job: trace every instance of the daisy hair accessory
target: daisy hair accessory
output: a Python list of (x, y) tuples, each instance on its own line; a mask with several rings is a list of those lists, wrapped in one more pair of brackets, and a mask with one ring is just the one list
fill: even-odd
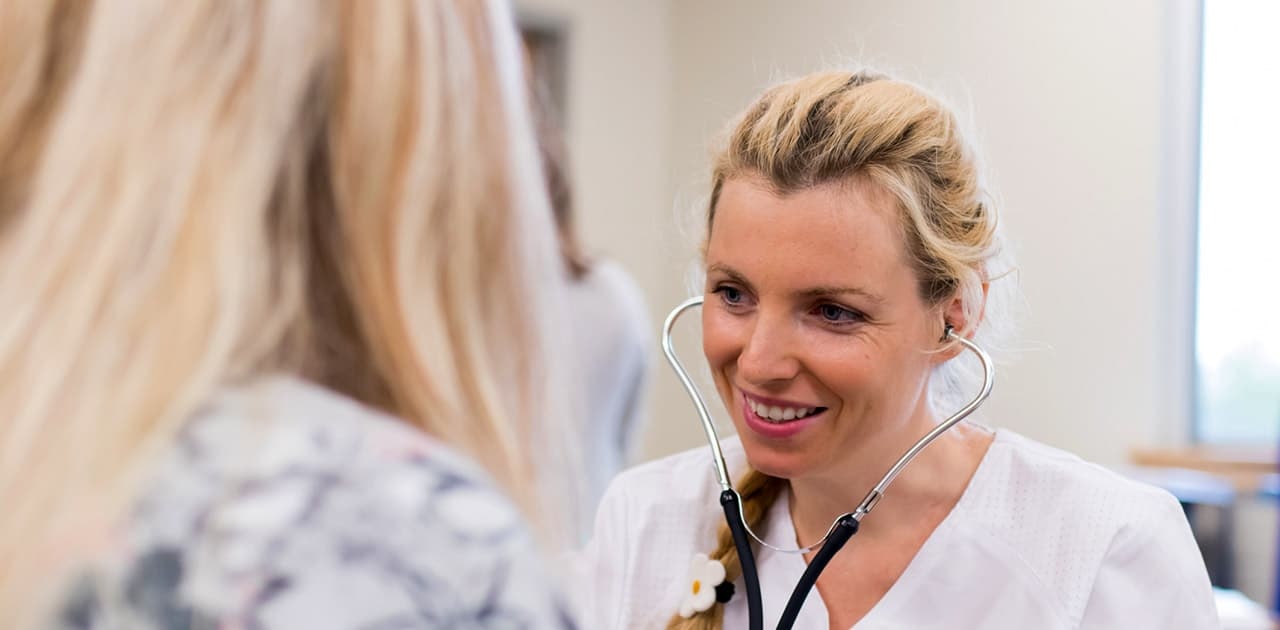
[(733, 584), (725, 581), (726, 569), (719, 560), (710, 559), (706, 554), (698, 553), (692, 559), (688, 572), (687, 590), (680, 606), (679, 614), (683, 618), (691, 618), (694, 614), (708, 610), (716, 602), (727, 602), (732, 596), (734, 589)]

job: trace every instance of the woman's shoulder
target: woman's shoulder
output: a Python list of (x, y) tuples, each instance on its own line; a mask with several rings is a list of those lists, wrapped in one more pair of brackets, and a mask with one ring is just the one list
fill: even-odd
[[(438, 442), (341, 396), (295, 379), (279, 378), (224, 392), (188, 423), (140, 496), (119, 547), (128, 551), (89, 578), (100, 596), (121, 593), (125, 609), (160, 628), (174, 618), (215, 620), (237, 626), (337, 628), (372, 627), (384, 623), (442, 625), (498, 614), (539, 621), (534, 627), (568, 627), (542, 572), (541, 559), (517, 512), (476, 466)], [(94, 610), (82, 601), (67, 610)], [(69, 627), (99, 627), (92, 623)]]
[[(1079, 619), (1093, 591), (1095, 577), (1120, 553), (1130, 553), (1134, 546), (1155, 539), (1187, 548), (1168, 548), (1166, 554), (1196, 553), (1186, 520), (1176, 499), (1166, 491), (1126, 477), (1067, 452), (1001, 429), (957, 507), (957, 526), (975, 540), (1007, 559), (1054, 597), (1073, 618)], [(1132, 555), (1125, 562), (1135, 562)]]
[(1061, 530), (1063, 543), (1087, 544), (1091, 541), (1110, 538), (1129, 530), (1184, 520), (1177, 500), (1165, 490), (1130, 478), (1068, 452), (1033, 440), (1001, 428), (960, 503), (967, 517), (998, 529), (1024, 534), (1033, 545), (1044, 548), (1039, 531)]
[(1121, 518), (1139, 517), (1160, 506), (1176, 505), (1176, 500), (1165, 490), (1130, 478), (1071, 453), (1031, 439), (1009, 430), (1002, 429), (997, 432), (989, 453), (979, 470), (1007, 489), (1003, 494), (1015, 508), (1019, 500), (1031, 502), (1069, 503), (1074, 509), (1089, 508), (1096, 512), (1109, 513)]
[[(723, 519), (716, 473), (709, 448), (701, 447), (638, 465), (616, 476), (598, 507), (592, 539), (573, 559), (573, 570), (580, 581), (594, 585), (577, 603), (589, 627), (662, 627), (675, 609), (654, 604), (678, 598), (690, 559), (698, 552), (707, 553), (714, 547), (717, 529)], [(736, 437), (721, 442), (730, 473), (736, 476), (745, 467), (745, 456)]]
[[(637, 501), (660, 510), (679, 509), (692, 505), (718, 507), (719, 488), (715, 464), (710, 447), (699, 446), (691, 449), (649, 461), (626, 470), (616, 476), (610, 484), (605, 496), (617, 499), (625, 496), (627, 501)], [(737, 436), (721, 440), (721, 450), (731, 477), (736, 480), (746, 466), (745, 453)]]
[[(710, 448), (700, 447), (650, 461), (622, 472), (611, 481), (597, 509), (594, 538), (613, 540), (607, 553), (616, 556), (637, 540), (664, 540), (681, 555), (689, 555), (697, 546), (714, 544), (716, 528), (723, 516), (719, 501), (720, 488)], [(722, 441), (722, 450), (730, 474), (736, 479), (746, 465), (745, 455), (739, 441), (734, 437)], [(639, 561), (646, 564), (653, 557), (647, 556)]]

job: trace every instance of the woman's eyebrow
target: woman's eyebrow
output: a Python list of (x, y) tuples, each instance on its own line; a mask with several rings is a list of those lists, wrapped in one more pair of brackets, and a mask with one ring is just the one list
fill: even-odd
[(856, 287), (820, 286), (816, 286), (795, 292), (802, 297), (827, 297), (841, 295), (856, 295), (877, 304), (883, 303), (884, 299), (879, 295), (862, 288)]
[(724, 275), (734, 282), (740, 284), (749, 289), (752, 288), (752, 283), (742, 274), (728, 266), (721, 263), (715, 263), (708, 267), (708, 273), (719, 273)]

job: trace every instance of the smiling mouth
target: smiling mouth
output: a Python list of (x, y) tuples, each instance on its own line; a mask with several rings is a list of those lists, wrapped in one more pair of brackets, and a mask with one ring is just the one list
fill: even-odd
[(821, 413), (826, 410), (826, 407), (783, 407), (764, 404), (746, 397), (747, 405), (753, 414), (761, 420), (773, 424), (779, 424), (801, 419)]

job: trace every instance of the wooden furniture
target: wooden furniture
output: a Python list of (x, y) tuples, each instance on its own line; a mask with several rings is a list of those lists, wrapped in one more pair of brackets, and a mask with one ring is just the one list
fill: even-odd
[(1241, 496), (1252, 495), (1266, 486), (1268, 478), (1275, 475), (1278, 469), (1277, 449), (1273, 446), (1264, 447), (1248, 446), (1195, 445), (1181, 448), (1147, 448), (1130, 450), (1131, 463), (1140, 466), (1197, 470), (1217, 475), (1230, 481)]

